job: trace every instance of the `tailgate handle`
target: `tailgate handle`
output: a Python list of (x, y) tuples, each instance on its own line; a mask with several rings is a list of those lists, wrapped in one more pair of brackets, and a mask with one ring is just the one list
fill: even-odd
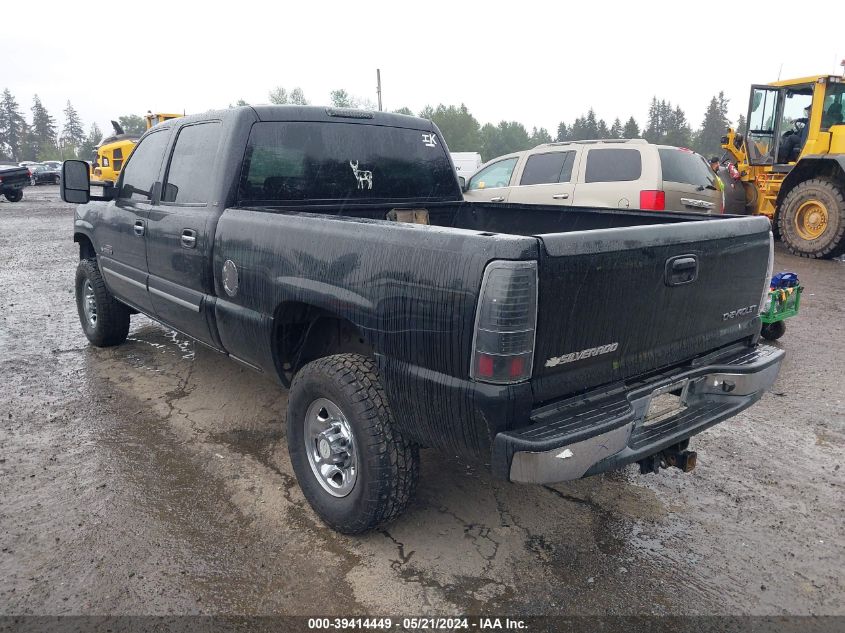
[(693, 282), (697, 279), (698, 273), (698, 264), (696, 255), (681, 255), (667, 259), (665, 269), (665, 282), (667, 286), (677, 286)]

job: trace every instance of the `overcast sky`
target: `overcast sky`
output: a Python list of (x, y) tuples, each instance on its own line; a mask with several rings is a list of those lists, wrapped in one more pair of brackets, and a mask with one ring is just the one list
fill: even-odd
[[(554, 135), (558, 121), (570, 123), (591, 106), (608, 122), (633, 115), (642, 126), (653, 94), (681, 106), (695, 129), (711, 96), (723, 89), (730, 100), (730, 118), (746, 111), (749, 85), (814, 74), (841, 72), (838, 63), (845, 55), (845, 37), (807, 37), (800, 23), (816, 14), (835, 24), (845, 17), (845, 3), (831, 1), (778, 2), (576, 2), (381, 2), (374, 0), (275, 2), (62, 2), (43, 1), (25, 6), (15, 28), (5, 28), (0, 43), (0, 88), (9, 87), (29, 119), (33, 94), (37, 93), (61, 127), (65, 102), (70, 99), (87, 127), (95, 120), (105, 132), (112, 117), (151, 110), (194, 113), (226, 106), (242, 98), (251, 103), (266, 103), (272, 86), (301, 87), (312, 104), (327, 104), (330, 90), (344, 87), (350, 94), (376, 101), (376, 67), (381, 69), (385, 110), (408, 106), (416, 113), (427, 104), (465, 104), (481, 123), (516, 120), (528, 126), (544, 126)], [(791, 24), (798, 31), (785, 36)]]

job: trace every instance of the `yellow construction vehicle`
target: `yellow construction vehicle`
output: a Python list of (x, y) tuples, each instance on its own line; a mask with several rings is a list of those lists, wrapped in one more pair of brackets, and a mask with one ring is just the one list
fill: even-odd
[[(112, 183), (116, 182), (125, 161), (131, 153), (140, 137), (140, 135), (126, 134), (118, 122), (111, 121), (115, 134), (105, 138), (97, 145), (95, 159), (91, 169), (91, 180), (97, 184)], [(168, 113), (155, 113), (149, 112), (144, 116), (147, 130), (157, 124), (173, 118), (177, 118), (184, 115)]]
[(746, 208), (748, 212), (767, 216), (792, 254), (813, 258), (831, 258), (845, 253), (845, 77), (822, 75), (752, 86), (747, 121), (747, 133), (743, 136), (730, 128), (721, 145), (734, 157), (746, 192)]

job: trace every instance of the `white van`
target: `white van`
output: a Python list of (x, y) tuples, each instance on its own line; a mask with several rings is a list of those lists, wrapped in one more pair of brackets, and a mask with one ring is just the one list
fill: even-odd
[(543, 144), (533, 149), (506, 155), (491, 160), (472, 176), (466, 184), (464, 198), (469, 201), (572, 205), (627, 209), (689, 211), (704, 213), (723, 213), (724, 198), (706, 159), (689, 149), (651, 144), (643, 139), (596, 140)]
[(483, 162), (480, 153), (476, 152), (451, 152), (450, 154), (458, 177), (463, 177), (466, 181), (482, 166)]

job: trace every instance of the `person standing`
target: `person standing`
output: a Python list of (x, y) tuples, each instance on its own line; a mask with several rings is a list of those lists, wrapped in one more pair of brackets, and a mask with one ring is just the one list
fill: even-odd
[(710, 157), (710, 167), (714, 174), (715, 181), (714, 183), (716, 187), (722, 194), (722, 202), (720, 212), (724, 213), (726, 197), (724, 181), (722, 179), (719, 174), (720, 166), (721, 166), (718, 157)]

